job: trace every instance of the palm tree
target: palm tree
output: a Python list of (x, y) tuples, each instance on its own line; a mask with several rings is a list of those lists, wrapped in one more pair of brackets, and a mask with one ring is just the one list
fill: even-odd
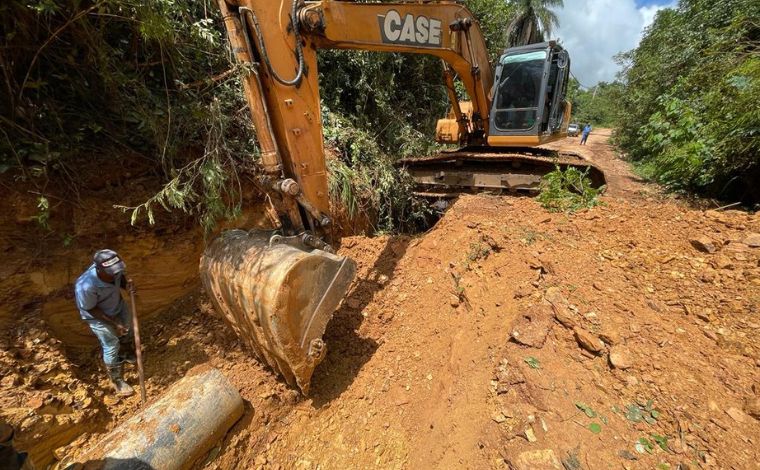
[(549, 7), (563, 7), (563, 0), (514, 0), (516, 8), (515, 16), (508, 26), (506, 31), (507, 37), (507, 43), (509, 47), (519, 46), (541, 42), (545, 40), (545, 37), (550, 36), (554, 28), (560, 24), (557, 15)]

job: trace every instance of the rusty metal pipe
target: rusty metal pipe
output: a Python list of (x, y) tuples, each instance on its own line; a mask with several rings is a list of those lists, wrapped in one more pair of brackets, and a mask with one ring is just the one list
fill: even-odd
[(215, 308), (241, 339), (259, 358), (283, 376), (290, 385), (299, 387), (306, 395), (314, 369), (324, 357), (325, 346), (321, 339), (326, 327), (354, 277), (356, 268), (353, 260), (306, 245), (302, 236), (285, 237), (268, 232), (233, 230), (224, 233), (208, 246), (201, 258), (200, 273), (205, 288)]
[(181, 470), (189, 468), (202, 457), (219, 441), (242, 415), (244, 410), (243, 400), (237, 391), (218, 369), (210, 369), (195, 374), (191, 372), (172, 386), (162, 398), (118, 426), (74, 462), (64, 462), (63, 468), (76, 463), (83, 464), (85, 468), (97, 468), (102, 470), (132, 468), (148, 468), (166, 470)]

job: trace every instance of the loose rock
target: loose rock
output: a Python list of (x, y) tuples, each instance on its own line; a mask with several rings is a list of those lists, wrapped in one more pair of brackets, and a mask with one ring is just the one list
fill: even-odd
[(610, 363), (614, 368), (623, 370), (628, 369), (634, 365), (632, 360), (630, 351), (626, 348), (620, 346), (616, 346), (611, 348), (609, 358)]
[(737, 408), (731, 407), (724, 411), (729, 415), (729, 416), (737, 422), (742, 423), (749, 423), (749, 417), (744, 412)]
[(544, 294), (545, 299), (553, 305), (563, 304), (567, 304), (567, 301), (562, 294), (559, 288), (555, 287), (551, 287), (546, 290), (545, 296)]
[(561, 465), (553, 450), (549, 449), (543, 449), (545, 450), (526, 451), (519, 454), (511, 463), (515, 470), (561, 470)]
[(745, 413), (754, 418), (760, 421), (760, 397), (756, 397), (745, 400), (743, 407)]
[(756, 233), (751, 233), (744, 239), (743, 243), (748, 246), (752, 248), (756, 248), (760, 247), (760, 234)]
[(710, 238), (705, 236), (701, 236), (690, 240), (690, 243), (698, 250), (703, 252), (712, 254), (716, 252), (718, 248), (715, 242)]
[(506, 421), (507, 419), (504, 415), (503, 413), (499, 412), (496, 413), (492, 415), (492, 420), (497, 423), (500, 424)]
[(601, 353), (604, 349), (604, 344), (597, 336), (577, 326), (574, 330), (574, 334), (577, 341), (580, 346), (586, 350), (592, 353), (597, 355)]
[(512, 326), (510, 335), (511, 339), (519, 344), (531, 347), (540, 348), (544, 346), (547, 337), (553, 325), (549, 306), (544, 305), (533, 308), (515, 321)]
[(711, 263), (716, 269), (729, 269), (733, 268), (733, 262), (727, 255), (720, 254), (713, 259)]

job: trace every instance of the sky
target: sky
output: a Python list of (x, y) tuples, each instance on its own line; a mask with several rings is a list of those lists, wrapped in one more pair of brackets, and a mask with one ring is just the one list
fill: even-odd
[(663, 8), (674, 7), (678, 0), (564, 0), (564, 8), (555, 10), (559, 18), (560, 26), (552, 33), (552, 38), (558, 38), (571, 55), (571, 71), (584, 86), (590, 87), (601, 81), (613, 81), (620, 67), (612, 60), (615, 54), (635, 48), (638, 44), (646, 27), (652, 23), (657, 12)]

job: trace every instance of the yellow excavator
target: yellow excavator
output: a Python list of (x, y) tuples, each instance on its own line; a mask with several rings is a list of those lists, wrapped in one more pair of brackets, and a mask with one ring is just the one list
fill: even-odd
[[(246, 345), (290, 383), (307, 395), (313, 370), (325, 356), (324, 330), (355, 276), (355, 262), (337, 254), (324, 238), (331, 221), (317, 69), (318, 49), (343, 49), (428, 54), (442, 59), (445, 85), (451, 104), (450, 114), (437, 123), (436, 140), (456, 145), (458, 149), (427, 158), (402, 162), (414, 179), (418, 194), (433, 197), (451, 197), (462, 192), (536, 192), (542, 176), (559, 165), (581, 167), (599, 185), (604, 182), (601, 172), (577, 156), (559, 154), (537, 147), (565, 137), (572, 106), (565, 99), (571, 61), (567, 52), (555, 41), (507, 49), (494, 65), (490, 63), (482, 31), (472, 13), (458, 1), (434, 1), (394, 3), (360, 3), (331, 0), (218, 0), (232, 51), (244, 70), (243, 84), (261, 151), (261, 186), (265, 188), (274, 231), (228, 231), (207, 246), (200, 263), (201, 278), (213, 304)], [(460, 102), (455, 86), (459, 79), (469, 98)]]

